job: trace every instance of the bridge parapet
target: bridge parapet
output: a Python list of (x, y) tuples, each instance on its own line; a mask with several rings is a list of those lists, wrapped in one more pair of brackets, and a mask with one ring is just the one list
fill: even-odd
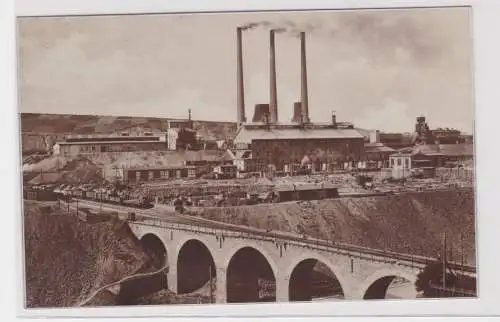
[[(370, 248), (342, 243), (335, 243), (317, 239), (293, 237), (288, 234), (283, 235), (277, 232), (270, 233), (264, 232), (257, 232), (245, 229), (237, 230), (234, 228), (217, 228), (201, 225), (195, 225), (176, 223), (172, 223), (156, 218), (148, 218), (133, 222), (136, 224), (147, 226), (157, 227), (169, 230), (175, 230), (205, 235), (213, 235), (220, 239), (225, 238), (255, 240), (265, 242), (273, 243), (280, 248), (281, 252), (288, 247), (297, 247), (325, 252), (355, 259), (413, 268), (423, 268), (428, 264), (435, 261), (435, 259), (418, 255), (398, 253), (384, 250)], [(450, 262), (449, 267), (466, 275), (476, 276), (476, 268), (471, 266)]]

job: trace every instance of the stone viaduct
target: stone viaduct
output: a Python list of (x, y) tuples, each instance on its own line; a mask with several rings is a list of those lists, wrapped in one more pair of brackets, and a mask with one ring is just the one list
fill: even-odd
[[(145, 219), (141, 221), (128, 222), (136, 237), (149, 247), (161, 251), (163, 263), (168, 265), (168, 289), (179, 294), (191, 292), (205, 285), (211, 277), (215, 282), (214, 298), (216, 303), (245, 302), (253, 302), (259, 300), (258, 287), (259, 279), (271, 281), (274, 286), (272, 300), (283, 301), (310, 300), (307, 290), (313, 267), (319, 262), (328, 268), (340, 285), (344, 299), (371, 299), (384, 298), (389, 285), (395, 277), (403, 278), (413, 284), (416, 280), (418, 272), (426, 265), (425, 259), (402, 254), (398, 256), (380, 251), (358, 248), (353, 250), (312, 240), (306, 241), (269, 234), (260, 234), (248, 231), (224, 230), (205, 227), (170, 223), (156, 219)], [(240, 295), (232, 294), (229, 290), (241, 287)], [(413, 295), (417, 295), (416, 289)]]

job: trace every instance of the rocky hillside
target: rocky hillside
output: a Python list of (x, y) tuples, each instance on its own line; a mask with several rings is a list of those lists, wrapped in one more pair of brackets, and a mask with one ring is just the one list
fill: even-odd
[(80, 221), (76, 218), (58, 210), (55, 204), (44, 204), (33, 202), (25, 202), (24, 209), (25, 213), (24, 222), (25, 251), (26, 295), (26, 307), (64, 307), (73, 306), (84, 299), (95, 290), (102, 286), (120, 279), (137, 271), (147, 264), (148, 259), (142, 251), (138, 242), (126, 223), (113, 219), (106, 221), (92, 224)]
[[(71, 215), (59, 210), (56, 203), (26, 201), (24, 205), (25, 267), (26, 289), (26, 308), (74, 307), (88, 299), (84, 306), (113, 306), (120, 305), (120, 300), (116, 295), (105, 289), (95, 293), (101, 287), (138, 273), (151, 271), (151, 259), (142, 249), (139, 242), (126, 223), (113, 217), (101, 216), (84, 222)], [(207, 303), (208, 289), (206, 286), (190, 294), (177, 295), (166, 289), (141, 297), (136, 304), (184, 304)]]
[[(130, 129), (141, 129), (156, 131), (166, 131), (169, 119), (161, 118), (128, 117), (112, 116), (72, 115), (40, 114), (22, 113), (20, 118), (21, 120), (21, 141), (23, 153), (50, 149), (55, 141), (59, 140), (66, 134), (78, 134), (113, 133)], [(226, 122), (194, 121), (194, 125), (199, 134), (206, 140), (220, 140), (234, 136), (236, 129), (236, 123)]]
[(475, 208), (474, 193), (472, 189), (465, 191), (447, 191), (412, 193), (382, 197), (348, 198), (307, 202), (298, 202), (222, 208), (208, 208), (196, 215), (209, 219), (264, 229), (292, 232), (322, 239), (355, 244), (363, 246), (405, 253), (412, 253), (435, 257), (440, 249), (442, 233), (447, 232), (449, 245), (451, 245), (454, 260), (461, 261), (461, 234), (463, 238), (464, 259), (471, 265), (475, 264)]

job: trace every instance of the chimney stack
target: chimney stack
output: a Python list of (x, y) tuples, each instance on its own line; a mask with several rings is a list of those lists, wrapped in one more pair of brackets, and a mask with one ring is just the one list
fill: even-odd
[(337, 124), (335, 111), (333, 111), (332, 114), (332, 124), (334, 128), (337, 128)]
[(299, 100), (299, 102), (294, 102), (294, 111), (292, 119), (292, 122), (300, 124), (301, 122), (302, 124), (302, 104)]
[(268, 123), (270, 111), (269, 108), (269, 104), (265, 103), (261, 104), (257, 104), (255, 105), (254, 114), (252, 121), (253, 122), (261, 122)]
[(275, 30), (270, 30), (270, 123), (274, 124), (277, 123), (278, 119), (277, 94), (277, 90), (276, 69), (275, 44)]
[(245, 110), (244, 87), (243, 67), (242, 36), (242, 28), (238, 26), (237, 31), (237, 122), (242, 123), (246, 122)]
[(302, 117), (303, 123), (310, 123), (308, 111), (308, 96), (307, 75), (306, 52), (306, 47), (305, 32), (300, 32), (301, 52), (301, 89)]

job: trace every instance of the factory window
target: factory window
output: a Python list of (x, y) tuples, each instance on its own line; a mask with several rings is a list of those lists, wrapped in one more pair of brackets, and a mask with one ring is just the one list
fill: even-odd
[(405, 168), (410, 168), (409, 162), (409, 158), (406, 158), (405, 161)]
[(398, 158), (397, 161), (397, 165), (400, 166), (402, 165), (402, 162), (400, 158)]
[(141, 177), (141, 175), (140, 171), (136, 171), (135, 175), (136, 173), (136, 181), (140, 181)]
[(148, 176), (149, 180), (155, 179), (154, 178), (154, 172), (153, 171), (149, 171)]
[(176, 170), (176, 177), (179, 178), (181, 177), (181, 170)]

